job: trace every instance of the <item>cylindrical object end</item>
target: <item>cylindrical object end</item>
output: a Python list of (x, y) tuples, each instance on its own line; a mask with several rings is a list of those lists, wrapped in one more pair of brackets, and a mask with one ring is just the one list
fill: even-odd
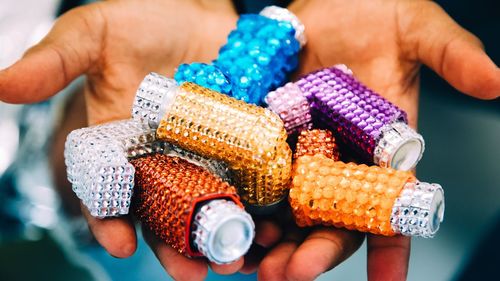
[(375, 147), (374, 154), (374, 163), (382, 167), (390, 167), (399, 170), (409, 170), (415, 167), (421, 158), (425, 148), (425, 142), (421, 135), (416, 132), (405, 123), (403, 122), (397, 122), (384, 126), (381, 130), (381, 136)]
[(233, 262), (237, 260), (247, 252), (253, 240), (255, 234), (254, 230), (255, 226), (250, 215), (232, 201), (220, 199), (213, 200), (200, 208), (194, 217), (192, 234), (194, 239), (193, 244), (199, 251), (211, 261), (220, 264), (225, 264)]
[(169, 107), (173, 102), (175, 98), (175, 91), (172, 91), (177, 88), (177, 84), (175, 80), (163, 76), (153, 72), (150, 72), (144, 79), (136, 92), (132, 109), (132, 117), (137, 120), (141, 120), (153, 128), (157, 128), (161, 119)]
[(443, 221), (445, 207), (444, 196), (444, 191), (440, 185), (417, 181), (408, 183), (404, 187), (396, 201), (392, 211), (391, 220), (391, 225), (394, 232), (409, 236), (420, 236), (426, 238), (430, 238), (434, 236), (438, 230), (441, 222)]

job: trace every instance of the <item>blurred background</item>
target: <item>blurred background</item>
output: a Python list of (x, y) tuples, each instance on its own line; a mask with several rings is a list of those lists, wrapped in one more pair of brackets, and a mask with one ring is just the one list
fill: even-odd
[[(69, 194), (70, 189), (64, 189), (64, 184), (54, 180), (50, 164), (59, 162), (50, 155), (64, 139), (66, 131), (58, 125), (62, 116), (66, 116), (76, 97), (71, 96), (78, 91), (81, 80), (77, 80), (59, 95), (48, 101), (31, 105), (17, 106), (0, 103), (0, 281), (21, 280), (170, 280), (141, 238), (137, 253), (129, 259), (117, 259), (110, 256), (93, 241), (84, 222), (79, 216), (75, 203), (60, 199), (60, 194)], [(440, 231), (435, 239), (414, 239), (413, 243), (408, 280), (495, 280), (500, 262), (500, 243), (498, 236), (500, 229), (500, 100), (488, 101), (475, 100), (457, 92), (429, 70), (422, 68), (419, 128), (427, 143), (426, 151), (417, 171), (420, 179), (440, 183), (446, 189), (446, 215)], [(50, 28), (55, 18), (66, 10), (89, 1), (67, 0), (1, 0), (0, 5), (0, 69), (5, 68), (19, 58), (26, 49), (42, 38)], [(497, 0), (443, 0), (437, 1), (454, 19), (481, 39), (488, 53), (499, 66), (500, 62), (500, 9)], [(366, 249), (365, 245), (354, 256), (330, 272), (323, 274), (318, 280), (366, 280)], [(288, 1), (236, 1), (239, 12), (255, 12), (272, 3), (286, 6)], [(209, 280), (254, 280), (256, 275), (223, 277), (210, 273)]]

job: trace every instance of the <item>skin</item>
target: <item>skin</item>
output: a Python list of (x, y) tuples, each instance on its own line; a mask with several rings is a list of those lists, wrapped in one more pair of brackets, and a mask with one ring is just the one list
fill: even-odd
[[(0, 100), (11, 103), (31, 103), (44, 100), (55, 94), (78, 76), (86, 74), (84, 93), (88, 125), (130, 117), (130, 109), (136, 88), (147, 73), (153, 71), (172, 76), (177, 65), (192, 62), (208, 62), (215, 58), (229, 31), (235, 27), (237, 15), (230, 1), (194, 0), (130, 0), (100, 2), (75, 9), (62, 16), (44, 40), (29, 50), (22, 59), (0, 73)], [(416, 126), (420, 63), (426, 64), (461, 92), (482, 99), (494, 99), (500, 95), (500, 70), (485, 53), (479, 40), (456, 24), (441, 8), (432, 2), (420, 0), (327, 1), (311, 0), (297, 0), (289, 8), (305, 23), (308, 42), (302, 54), (298, 75), (339, 63), (347, 64), (361, 81), (407, 111), (412, 126)], [(279, 222), (270, 218), (257, 218), (256, 245), (246, 257), (230, 265), (209, 265), (216, 273), (229, 274), (239, 271), (247, 273), (254, 271), (260, 263), (258, 275), (260, 280), (311, 280), (342, 262), (358, 249), (364, 238), (363, 234), (330, 228), (297, 229), (290, 220), (284, 224), (282, 216)], [(410, 240), (403, 237), (379, 237), (368, 235), (368, 280), (404, 280), (407, 274)], [(96, 239), (112, 256), (124, 258), (132, 255), (136, 249), (136, 234), (130, 217), (99, 220), (92, 218), (84, 208), (83, 212)], [(184, 257), (146, 231), (145, 237), (164, 268), (175, 280), (202, 280), (207, 274), (207, 262), (201, 259), (192, 260)]]

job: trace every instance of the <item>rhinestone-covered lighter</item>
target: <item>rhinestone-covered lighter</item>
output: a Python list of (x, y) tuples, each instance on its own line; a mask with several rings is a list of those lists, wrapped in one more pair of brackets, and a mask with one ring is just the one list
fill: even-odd
[(218, 58), (211, 64), (196, 63), (180, 65), (174, 77), (177, 82), (193, 82), (199, 85), (231, 96), (250, 103), (260, 104), (264, 96), (270, 89), (280, 86), (285, 82), (287, 74), (298, 66), (298, 53), (301, 46), (305, 44), (304, 26), (300, 22), (296, 16), (286, 9), (274, 6), (270, 6), (262, 10), (259, 15), (255, 14), (242, 15), (238, 21), (237, 28), (229, 34), (227, 43), (220, 49)]
[(254, 236), (254, 224), (249, 214), (244, 211), (240, 202), (235, 188), (202, 166), (204, 161), (198, 162), (198, 157), (184, 159), (163, 154), (152, 154), (130, 160), (136, 171), (136, 184), (133, 205), (135, 212), (140, 221), (169, 245), (181, 253), (191, 257), (204, 256), (213, 262), (223, 264), (235, 261), (244, 255), (248, 251)]
[(328, 131), (312, 130), (301, 132), (298, 140), (296, 158), (294, 164), (292, 185), (289, 196), (292, 211), (299, 226), (328, 225), (388, 236), (398, 234), (412, 236), (433, 237), (438, 230), (444, 214), (444, 193), (440, 185), (427, 183), (418, 181), (410, 172), (372, 166), (360, 165), (338, 161), (335, 153), (332, 154), (326, 146), (334, 147), (333, 135)]
[(227, 163), (234, 174), (234, 184), (238, 187), (240, 197), (257, 211), (281, 201), (286, 195), (290, 178), (291, 166), (291, 150), (286, 141), (287, 135), (282, 122), (277, 115), (266, 109), (240, 101), (225, 95), (189, 82), (184, 83), (179, 86), (172, 85), (172, 80), (151, 72), (144, 80), (137, 91), (132, 114), (135, 118), (140, 119), (154, 127), (158, 127), (156, 133), (158, 139), (163, 140), (200, 155), (213, 158)]
[[(268, 94), (265, 100), (269, 108), (282, 117), (289, 134), (311, 127), (312, 121), (311, 114), (320, 122), (333, 130), (340, 139), (361, 154), (365, 160), (372, 162), (382, 167), (389, 167), (400, 170), (408, 170), (416, 166), (424, 151), (424, 141), (422, 137), (407, 125), (406, 113), (382, 97), (359, 82), (344, 65), (330, 67), (309, 74), (294, 83), (289, 84)], [(306, 103), (311, 111), (306, 110)]]
[(134, 120), (124, 120), (75, 130), (68, 135), (65, 145), (64, 153), (68, 179), (72, 183), (73, 190), (94, 217), (103, 217), (123, 215), (128, 213), (132, 195), (134, 182), (134, 169), (127, 159), (163, 150), (163, 144), (155, 141), (155, 130), (150, 128), (147, 124)]

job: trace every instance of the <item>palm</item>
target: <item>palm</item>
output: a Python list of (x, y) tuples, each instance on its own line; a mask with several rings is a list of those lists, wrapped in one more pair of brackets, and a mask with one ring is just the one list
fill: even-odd
[(212, 9), (204, 9), (200, 6), (189, 1), (183, 1), (173, 5), (172, 1), (128, 1), (120, 2), (103, 3), (87, 13), (79, 15), (84, 19), (91, 16), (94, 22), (89, 32), (95, 39), (95, 48), (99, 57), (95, 59), (96, 63), (88, 70), (88, 86), (85, 90), (87, 103), (87, 109), (90, 123), (95, 123), (128, 117), (135, 89), (143, 77), (151, 70), (172, 76), (176, 66), (183, 62), (198, 61), (207, 62), (216, 57), (219, 46), (224, 42), (226, 35), (236, 22), (236, 13), (231, 11), (231, 3), (225, 3), (227, 11), (219, 11)]
[[(196, 61), (207, 62), (215, 58), (229, 31), (234, 27), (237, 16), (229, 0), (220, 1), (186, 0), (130, 0), (100, 2), (71, 11), (62, 17), (48, 36), (28, 52), (25, 57), (9, 68), (0, 72), (0, 100), (13, 103), (25, 103), (41, 101), (55, 94), (77, 77), (83, 74), (87, 76), (85, 92), (89, 123), (97, 123), (129, 117), (133, 95), (141, 79), (152, 70), (171, 76), (179, 63)], [(427, 64), (459, 90), (480, 98), (496, 98), (500, 92), (500, 71), (482, 50), (478, 40), (457, 25), (437, 6), (429, 1), (418, 0), (352, 1), (334, 0), (297, 0), (289, 7), (305, 24), (308, 43), (303, 53), (298, 75), (339, 63), (347, 64), (360, 80), (409, 112), (410, 123), (415, 126), (418, 85), (418, 67), (420, 62)], [(267, 280), (283, 280), (286, 276), (295, 279), (311, 279), (347, 258), (360, 244), (360, 235), (351, 232), (329, 228), (315, 229), (305, 240), (300, 231), (287, 231), (283, 240), (270, 251), (261, 264), (259, 274)], [(405, 279), (409, 247), (408, 240), (397, 238), (388, 239), (369, 237), (369, 279), (386, 280)], [(98, 241), (114, 256), (125, 257), (132, 254), (136, 247), (136, 237), (133, 225), (129, 217), (98, 220), (86, 214), (90, 227)], [(165, 268), (176, 279), (194, 280), (203, 278), (208, 267), (200, 260), (187, 259), (146, 233), (154, 251)], [(257, 226), (256, 243), (267, 247), (279, 240), (283, 231), (270, 223), (263, 222)], [(223, 266), (212, 265), (213, 270), (220, 273), (233, 273), (244, 264), (241, 260), (234, 264)], [(254, 268), (246, 265), (247, 270)]]
[[(416, 125), (418, 93), (418, 72), (421, 61), (427, 64), (461, 91), (478, 97), (493, 98), (498, 95), (498, 88), (481, 88), (476, 85), (479, 81), (460, 79), (469, 69), (464, 69), (466, 62), (454, 61), (464, 56), (474, 55), (481, 50), (480, 42), (471, 34), (464, 31), (435, 4), (429, 1), (401, 1), (397, 0), (383, 1), (344, 1), (340, 0), (326, 1), (310, 1), (296, 0), (290, 7), (305, 24), (308, 43), (303, 53), (299, 74), (304, 74), (316, 69), (340, 63), (348, 65), (360, 80), (407, 111), (412, 125)], [(481, 80), (496, 81), (498, 87), (499, 69), (485, 56), (480, 58), (483, 65), (481, 72), (485, 74)]]

